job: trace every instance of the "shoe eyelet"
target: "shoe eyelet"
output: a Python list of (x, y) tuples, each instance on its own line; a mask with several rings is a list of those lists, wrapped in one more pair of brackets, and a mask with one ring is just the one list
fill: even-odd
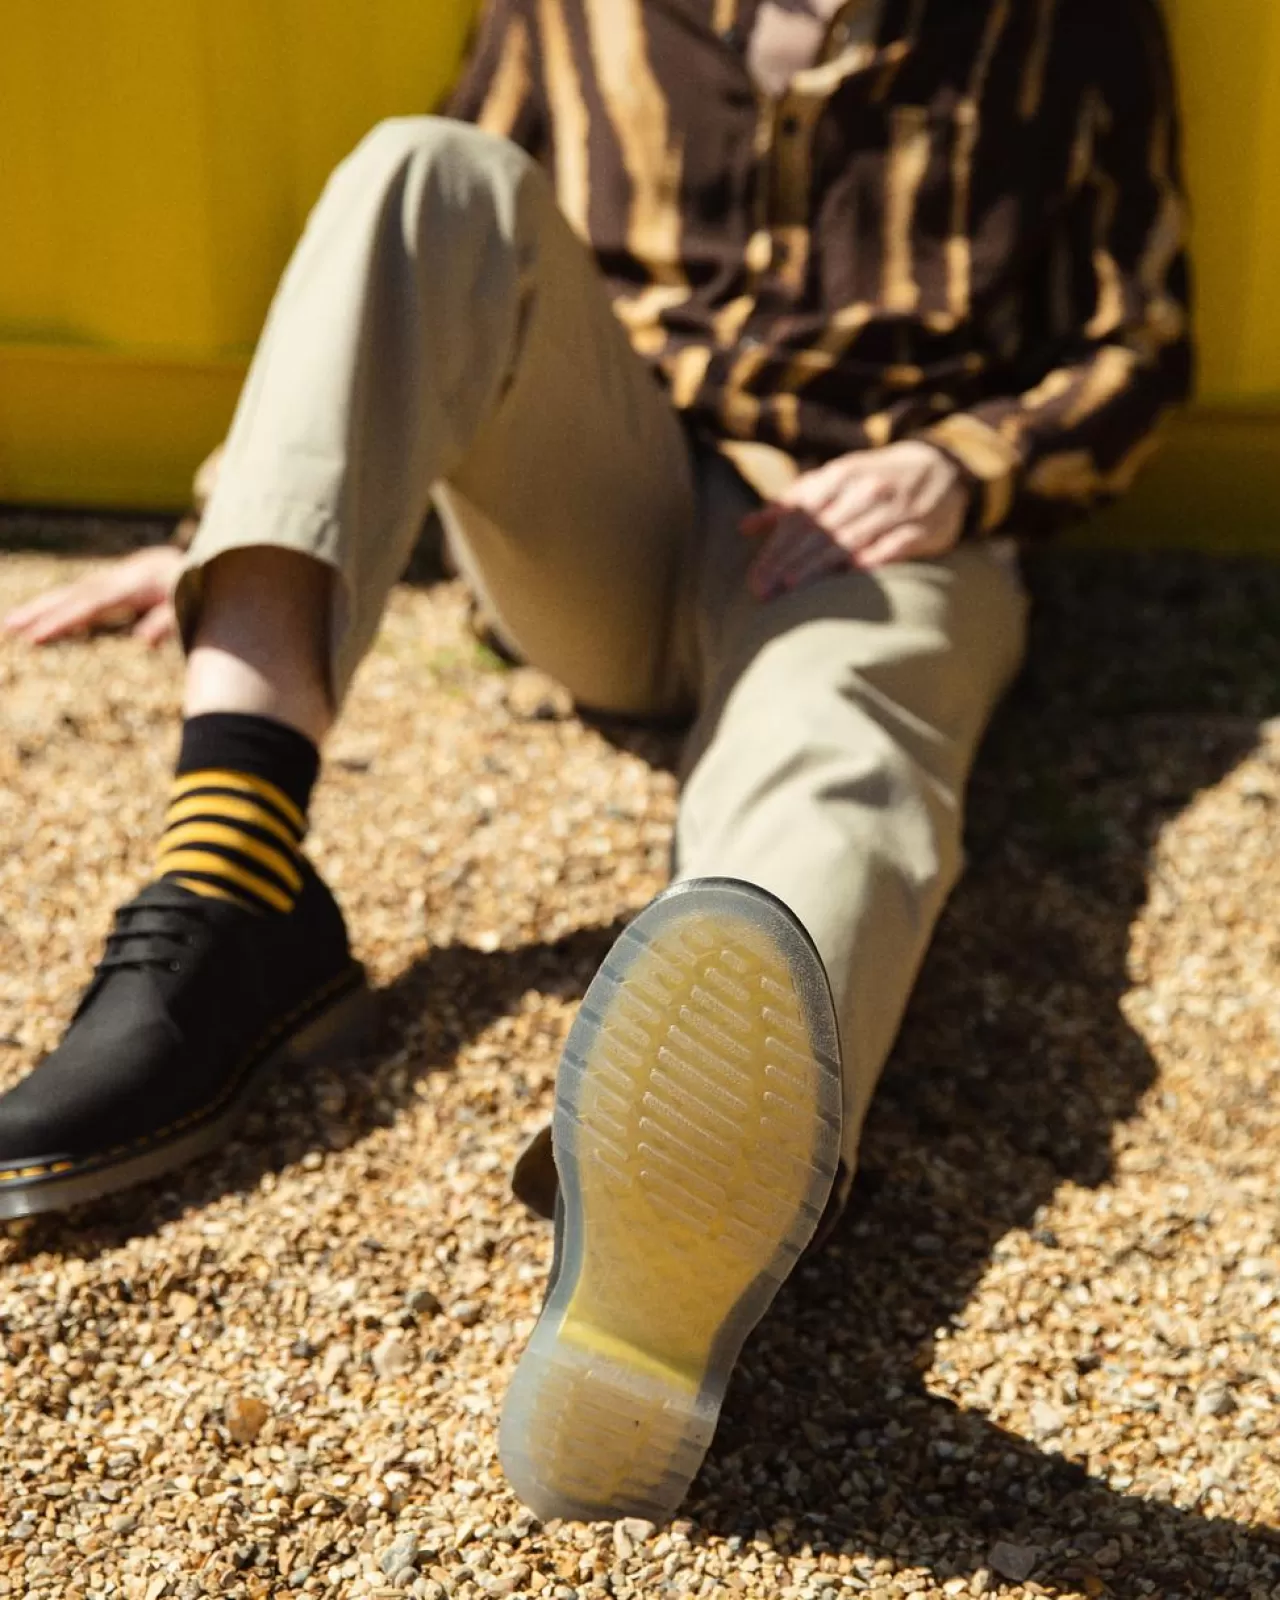
[(181, 961), (173, 960), (168, 963), (168, 967), (171, 972), (176, 973), (180, 972), (182, 969)]

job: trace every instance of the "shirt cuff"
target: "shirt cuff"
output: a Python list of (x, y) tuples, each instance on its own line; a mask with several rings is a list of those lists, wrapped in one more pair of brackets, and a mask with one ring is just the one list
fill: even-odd
[(1001, 433), (970, 413), (958, 412), (921, 432), (918, 437), (940, 449), (960, 468), (970, 486), (973, 509), (966, 531), (981, 536), (990, 535), (1003, 525), (1013, 507), (1022, 461), (1018, 447)]

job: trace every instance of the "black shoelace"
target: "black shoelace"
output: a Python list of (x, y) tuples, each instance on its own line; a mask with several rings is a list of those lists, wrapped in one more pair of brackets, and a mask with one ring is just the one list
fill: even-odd
[(97, 971), (154, 968), (175, 972), (181, 971), (184, 952), (192, 948), (195, 942), (189, 930), (192, 924), (204, 925), (206, 911), (199, 901), (183, 896), (170, 899), (149, 898), (143, 903), (132, 902), (117, 909), (114, 928), (107, 938), (105, 951)]

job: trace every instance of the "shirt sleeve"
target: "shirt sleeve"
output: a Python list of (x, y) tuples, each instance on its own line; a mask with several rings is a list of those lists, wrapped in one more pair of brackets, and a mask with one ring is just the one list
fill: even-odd
[[(1082, 93), (1071, 165), (1072, 194), (1047, 272), (1048, 294), (1076, 309), (1034, 387), (956, 412), (921, 434), (951, 456), (969, 479), (973, 502), (969, 532), (1050, 532), (1125, 493), (1156, 447), (1161, 419), (1190, 393), (1193, 368), (1185, 201), (1182, 187), (1176, 93), (1163, 24), (1147, 0), (1113, 9), (1102, 65)], [(1117, 27), (1114, 14), (1129, 16)]]
[(460, 80), (441, 108), (444, 115), (468, 122), (516, 143), (536, 158), (543, 156), (548, 128), (535, 55), (535, 35), (522, 0), (487, 0)]

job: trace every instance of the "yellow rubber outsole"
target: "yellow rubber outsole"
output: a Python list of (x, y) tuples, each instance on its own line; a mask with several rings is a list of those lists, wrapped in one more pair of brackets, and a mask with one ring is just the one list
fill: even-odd
[(562, 1199), (553, 1283), (504, 1405), (500, 1442), (503, 1465), (516, 1492), (543, 1518), (669, 1517), (681, 1502), (711, 1440), (729, 1376), (744, 1341), (811, 1237), (830, 1193), (839, 1157), (841, 1092), (836, 1022), (823, 964), (800, 924), (778, 901), (753, 885), (711, 878), (681, 885), (654, 900), (618, 940), (589, 988), (560, 1063), (552, 1134)]

